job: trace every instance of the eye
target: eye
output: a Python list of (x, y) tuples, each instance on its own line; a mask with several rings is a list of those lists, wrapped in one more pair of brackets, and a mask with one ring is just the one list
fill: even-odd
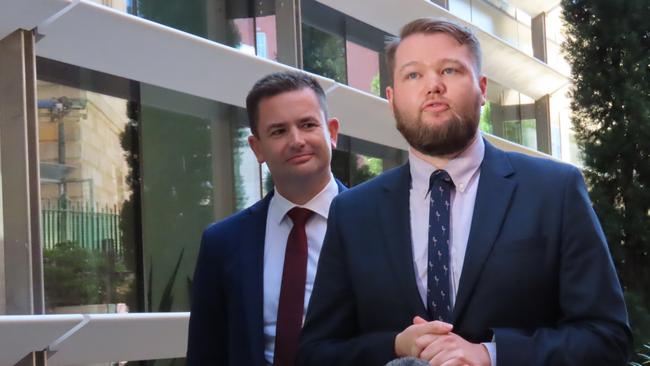
[(303, 124), (304, 128), (313, 128), (317, 126), (316, 123), (310, 122)]
[(442, 74), (445, 75), (451, 75), (457, 73), (457, 69), (456, 69), (452, 67), (447, 67), (442, 70)]
[(311, 120), (307, 120), (302, 123), (301, 126), (304, 129), (312, 129), (319, 126), (319, 124), (317, 121)]
[(405, 79), (412, 80), (418, 79), (420, 75), (418, 72), (410, 72), (405, 75)]
[(283, 134), (285, 130), (284, 128), (275, 128), (277, 129), (272, 129), (269, 133), (270, 136), (279, 136)]

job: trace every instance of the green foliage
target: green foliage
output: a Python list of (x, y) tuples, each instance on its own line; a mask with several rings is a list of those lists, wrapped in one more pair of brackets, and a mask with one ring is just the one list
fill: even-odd
[(493, 129), (492, 127), (491, 112), (491, 105), (489, 101), (486, 101), (485, 105), (483, 106), (482, 111), (480, 116), (479, 127), (480, 130), (487, 133), (492, 133)]
[[(174, 299), (174, 292), (173, 290), (182, 260), (184, 253), (185, 249), (184, 247), (181, 251), (174, 268), (170, 276), (167, 281), (161, 297), (160, 303), (158, 307), (157, 311), (162, 312), (168, 312), (172, 311), (173, 307)], [(189, 282), (188, 285), (192, 285)]]
[(371, 82), (371, 93), (377, 96), (381, 96), (381, 88), (380, 75), (378, 72), (373, 78)]
[(62, 242), (57, 244), (51, 249), (45, 249), (43, 253), (46, 302), (49, 307), (124, 302), (126, 294), (129, 290), (128, 285), (129, 281), (124, 264), (118, 261), (113, 262), (110, 257), (102, 253), (79, 247), (76, 242)]
[(345, 45), (343, 39), (310, 26), (303, 23), (302, 29), (303, 45), (303, 61), (305, 70), (317, 74), (330, 78), (338, 82), (347, 83), (347, 69), (345, 55)]
[(643, 345), (642, 350), (637, 353), (638, 358), (640, 359), (638, 362), (634, 361), (635, 362), (630, 362), (629, 366), (635, 366), (650, 365), (650, 343), (648, 344)]
[(268, 193), (274, 189), (274, 184), (272, 176), (269, 170), (265, 174), (263, 181), (263, 190), (264, 194)]
[(364, 182), (382, 173), (383, 171), (383, 163), (382, 159), (370, 157), (358, 154), (350, 154), (352, 167), (351, 168), (350, 185), (354, 186)]
[(647, 314), (650, 307), (650, 197), (650, 15), (650, 3), (646, 0), (562, 0), (563, 14), (566, 25), (566, 41), (564, 48), (573, 73), (572, 101), (573, 123), (576, 140), (583, 154), (585, 177), (590, 189), (590, 194), (608, 240), (625, 291), (634, 294), (634, 304), (628, 304), (635, 334), (646, 334), (636, 342), (648, 340), (648, 324), (638, 320), (643, 317), (635, 314)]
[(233, 152), (234, 179), (235, 183), (235, 198), (236, 196), (235, 210), (239, 211), (246, 208), (248, 198), (246, 194), (243, 177), (239, 169), (243, 164), (243, 157), (245, 149), (249, 149), (248, 144), (248, 137), (250, 134), (250, 128), (239, 127), (235, 129), (233, 145), (234, 145)]

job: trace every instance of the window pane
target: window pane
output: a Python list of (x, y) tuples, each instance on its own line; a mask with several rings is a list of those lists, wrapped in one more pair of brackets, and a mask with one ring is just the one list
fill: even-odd
[(259, 198), (259, 166), (247, 145), (248, 130), (242, 123), (245, 119), (243, 109), (147, 85), (142, 85), (141, 90), (142, 106), (141, 119), (142, 175), (143, 189), (142, 210), (143, 254), (147, 292), (146, 310), (151, 311), (188, 311), (190, 307), (190, 293), (194, 269), (202, 233), (209, 224), (245, 207)]
[(378, 52), (372, 50), (349, 41), (346, 42), (348, 76), (348, 85), (358, 89), (375, 95), (380, 96), (379, 54)]
[(335, 177), (349, 187), (362, 183), (380, 174), (384, 171), (402, 164), (407, 160), (407, 152), (405, 151), (369, 142), (343, 135), (339, 135), (339, 140), (337, 143), (337, 149), (333, 151), (332, 164), (332, 171)]
[[(135, 4), (132, 12), (141, 17), (186, 32), (250, 52), (255, 50), (255, 32), (259, 30), (254, 25), (254, 18), (259, 19), (273, 16), (275, 11), (275, 0), (260, 0), (253, 2), (234, 0), (203, 0), (195, 1), (169, 0), (162, 3), (156, 0), (133, 0)], [(267, 27), (274, 20), (268, 19), (262, 19), (262, 30), (270, 39), (266, 42), (275, 44), (274, 38)], [(273, 45), (269, 44), (266, 49), (272, 52)]]
[(480, 126), (481, 130), (492, 133), (498, 136), (533, 149), (537, 149), (537, 139), (535, 113), (535, 101), (515, 90), (507, 88), (489, 79), (487, 94), (487, 101), (482, 111)]
[(236, 48), (246, 53), (251, 55), (255, 55), (255, 37), (254, 30), (255, 32), (254, 22), (254, 18), (241, 18), (237, 19), (233, 19), (233, 23), (239, 35), (239, 39), (235, 40), (234, 44)]
[(248, 136), (252, 134), (249, 127), (236, 127), (233, 142), (233, 155), (235, 174), (234, 178), (235, 180), (236, 211), (239, 211), (253, 204), (261, 198), (260, 183), (261, 185), (261, 167), (249, 146), (248, 141)]
[(133, 178), (130, 144), (134, 113), (134, 104), (122, 99), (84, 90), (43, 81), (38, 81), (39, 143), (41, 165), (42, 233), (46, 303), (47, 313), (88, 313), (125, 312), (136, 308), (134, 214), (133, 189), (129, 183)]
[(276, 24), (276, 19), (275, 15), (268, 15), (270, 16), (256, 17), (256, 51), (258, 56), (273, 60), (277, 60), (277, 47)]
[(302, 27), (303, 47), (303, 61), (305, 70), (317, 74), (330, 78), (342, 83), (347, 83), (347, 77), (344, 41), (342, 37), (336, 36), (320, 30), (307, 24), (303, 23)]

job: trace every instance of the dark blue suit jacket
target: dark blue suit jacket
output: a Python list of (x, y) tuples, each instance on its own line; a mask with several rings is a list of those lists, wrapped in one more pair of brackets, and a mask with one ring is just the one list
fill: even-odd
[[(263, 312), (263, 265), (265, 234), (268, 208), (273, 191), (264, 198), (248, 208), (208, 227), (203, 234), (192, 286), (192, 301), (187, 356), (187, 366), (229, 365), (238, 366), (265, 366), (264, 353)], [(347, 188), (338, 181), (339, 193)]]
[[(497, 346), (497, 366), (548, 365), (560, 366), (625, 365), (631, 340), (623, 296), (602, 230), (592, 209), (581, 174), (574, 166), (499, 150), (485, 141), (486, 145), (466, 254), (453, 313), (454, 332), (472, 342), (488, 342), (494, 339)], [(396, 334), (411, 325), (414, 315), (428, 318), (416, 286), (411, 242), (409, 204), (410, 172), (406, 164), (339, 195), (331, 205), (327, 232), (302, 337), (298, 364), (302, 366), (337, 365), (383, 365), (394, 357), (394, 341)]]

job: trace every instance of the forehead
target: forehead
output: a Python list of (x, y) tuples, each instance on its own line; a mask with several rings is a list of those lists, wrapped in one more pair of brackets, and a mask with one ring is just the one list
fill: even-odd
[(449, 35), (444, 33), (435, 33), (431, 34), (417, 33), (408, 36), (403, 39), (396, 50), (395, 57), (395, 61), (396, 71), (403, 65), (410, 62), (433, 63), (440, 60), (447, 59), (455, 59), (461, 62), (467, 63), (469, 65), (474, 62), (473, 57), (468, 46), (460, 44), (456, 39)]
[(259, 104), (259, 124), (268, 123), (289, 122), (293, 120), (303, 118), (310, 115), (315, 115), (319, 116), (322, 113), (318, 98), (315, 92), (309, 88), (303, 88), (301, 89), (284, 92), (270, 97), (263, 98)]

